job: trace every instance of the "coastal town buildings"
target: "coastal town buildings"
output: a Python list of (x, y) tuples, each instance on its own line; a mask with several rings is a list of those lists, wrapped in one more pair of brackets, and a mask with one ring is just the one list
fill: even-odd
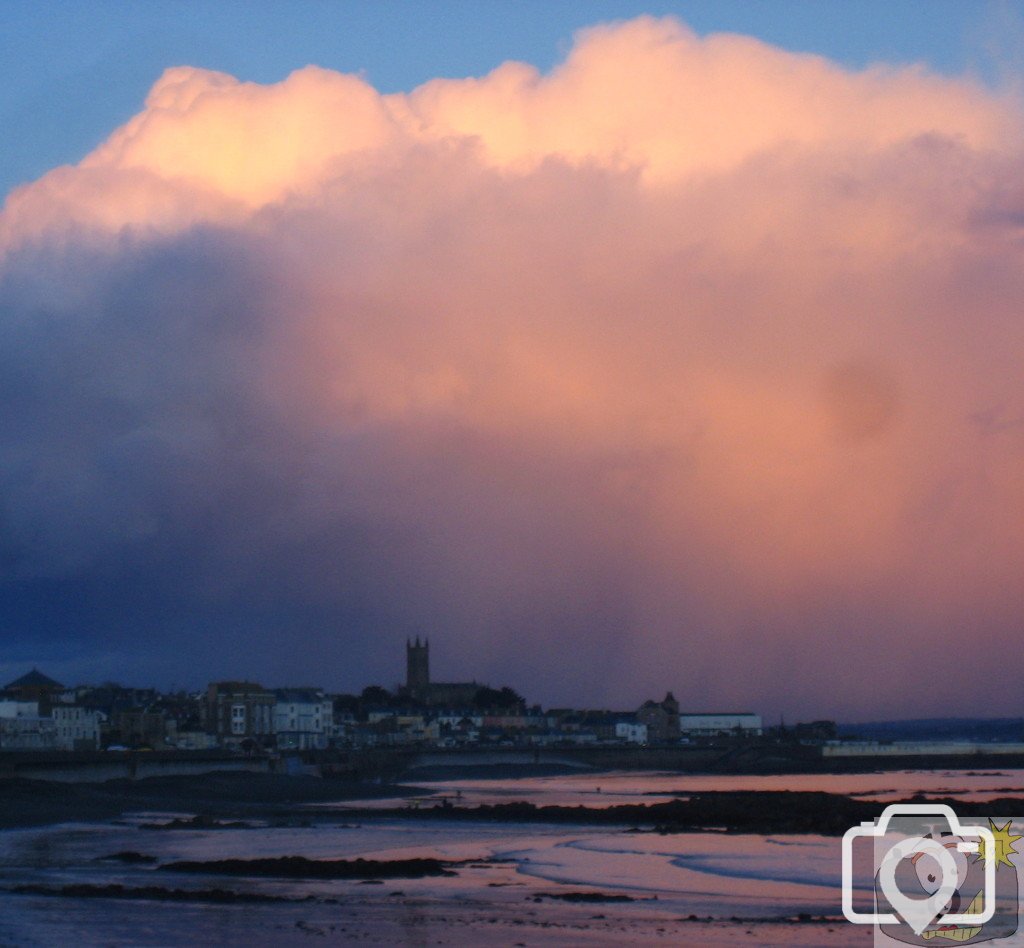
[(418, 635), (414, 642), (408, 640), (406, 647), (407, 668), (406, 683), (402, 692), (403, 696), (416, 702), (435, 707), (451, 707), (472, 706), (480, 689), (484, 686), (476, 682), (432, 682), (430, 678), (429, 661), (429, 641), (425, 639), (421, 644)]
[(274, 728), (274, 710), (276, 699), (273, 693), (259, 684), (243, 681), (223, 681), (210, 684), (207, 691), (206, 712), (206, 726), (209, 733), (216, 735), (224, 746), (243, 747), (247, 749), (270, 746)]
[(76, 704), (59, 704), (53, 706), (51, 714), (55, 736), (55, 748), (59, 750), (95, 750), (100, 747), (101, 725), (105, 718), (101, 712)]
[(749, 712), (723, 713), (685, 713), (678, 716), (680, 735), (692, 738), (703, 738), (734, 735), (757, 736), (762, 733), (762, 720), (760, 715)]
[(616, 722), (615, 727), (615, 738), (631, 744), (635, 744), (644, 745), (648, 743), (648, 730), (646, 724), (633, 720), (624, 719)]
[(281, 749), (325, 749), (334, 733), (334, 707), (332, 699), (321, 690), (313, 688), (276, 689), (274, 695), (273, 726), (277, 747)]
[(48, 715), (52, 706), (66, 690), (64, 685), (33, 668), (32, 670), (6, 685), (0, 692), (0, 699), (7, 699), (25, 702), (35, 702), (38, 706), (38, 713), (44, 716)]
[[(473, 682), (432, 682), (428, 640), (406, 640), (406, 682), (392, 691), (377, 685), (366, 686), (360, 694), (333, 695), (316, 686), (268, 688), (257, 682), (228, 680), (212, 682), (203, 692), (162, 694), (151, 688), (127, 688), (111, 683), (68, 688), (34, 668), (0, 690), (0, 750), (95, 751), (99, 749), (186, 751), (232, 750), (248, 753), (314, 753), (347, 748), (527, 748), (674, 745), (761, 737), (761, 716), (751, 712), (680, 712), (678, 701), (670, 691), (661, 700), (646, 700), (636, 711), (529, 707), (516, 691)], [(835, 733), (822, 728), (831, 722), (816, 722), (814, 733)]]
[(40, 714), (39, 701), (14, 698), (0, 699), (0, 749), (49, 750), (56, 746), (56, 732), (52, 717)]
[(133, 748), (142, 748), (160, 749), (177, 746), (177, 723), (159, 710), (151, 707), (118, 709), (112, 713), (107, 729), (108, 742)]
[(647, 727), (648, 736), (650, 741), (660, 743), (677, 741), (680, 737), (679, 714), (679, 704), (672, 692), (668, 692), (661, 702), (650, 700), (646, 701), (637, 712), (637, 720)]

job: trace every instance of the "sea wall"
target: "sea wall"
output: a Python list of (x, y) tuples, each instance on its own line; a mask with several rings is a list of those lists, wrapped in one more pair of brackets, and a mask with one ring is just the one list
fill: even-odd
[(436, 750), (427, 748), (344, 749), (273, 756), (244, 756), (222, 751), (38, 752), (0, 752), (0, 781), (13, 778), (82, 783), (229, 772), (275, 773), (293, 775), (318, 775), (334, 780), (414, 783), (418, 780), (537, 775), (591, 771), (660, 771), (681, 773), (762, 774), (863, 772), (908, 769), (963, 769), (1024, 768), (1024, 745), (915, 745), (861, 745), (856, 753), (839, 753), (832, 747), (754, 743), (711, 746), (690, 745), (657, 747), (622, 746), (502, 749), (473, 748)]
[(221, 771), (270, 772), (273, 763), (265, 758), (242, 757), (221, 752), (130, 751), (126, 752), (22, 752), (0, 752), (0, 780), (16, 778), (63, 782), (103, 782), (108, 780), (127, 779), (131, 780), (165, 776), (189, 776)]
[(928, 742), (901, 741), (888, 743), (866, 742), (846, 742), (822, 747), (822, 753), (825, 758), (842, 758), (859, 757), (876, 758), (936, 756), (975, 757), (979, 755), (1004, 757), (1009, 756), (1024, 756), (1024, 743)]

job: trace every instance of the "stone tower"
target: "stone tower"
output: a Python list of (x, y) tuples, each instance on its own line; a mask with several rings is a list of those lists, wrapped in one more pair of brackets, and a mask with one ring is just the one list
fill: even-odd
[(425, 700), (428, 696), (430, 684), (429, 671), (429, 642), (425, 639), (421, 645), (418, 635), (414, 643), (407, 640), (407, 672), (406, 689), (410, 696), (419, 700)]

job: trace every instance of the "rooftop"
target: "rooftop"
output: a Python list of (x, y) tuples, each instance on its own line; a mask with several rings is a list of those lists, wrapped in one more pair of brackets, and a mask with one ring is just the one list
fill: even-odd
[(65, 686), (42, 673), (34, 667), (30, 672), (11, 682), (6, 685), (3, 690), (10, 690), (24, 688), (41, 688), (57, 690), (63, 690)]

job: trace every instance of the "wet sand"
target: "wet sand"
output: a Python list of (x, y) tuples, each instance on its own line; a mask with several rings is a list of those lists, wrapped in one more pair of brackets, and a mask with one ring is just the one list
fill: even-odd
[[(0, 944), (180, 945), (213, 941), (224, 945), (365, 944), (398, 945), (868, 945), (872, 933), (837, 916), (838, 895), (830, 880), (837, 834), (857, 820), (877, 815), (880, 804), (840, 793), (760, 791), (689, 792), (678, 800), (603, 806), (509, 804), (459, 805), (433, 800), (418, 809), (405, 804), (423, 788), (243, 773), (90, 785), (5, 781), (0, 825), (10, 829), (5, 887), (11, 909), (0, 922)], [(332, 859), (331, 879), (317, 879), (308, 867)], [(419, 872), (427, 860), (440, 860), (443, 876)], [(1001, 803), (1002, 812), (1019, 812), (1022, 800)], [(771, 869), (776, 853), (784, 855), (783, 871)], [(352, 808), (314, 806), (350, 800)], [(976, 805), (992, 813), (992, 801)], [(362, 858), (365, 872), (351, 869)]]
[(267, 818), (295, 816), (303, 804), (404, 796), (416, 791), (415, 786), (368, 783), (347, 780), (299, 776), (225, 772), (198, 776), (148, 778), (134, 781), (118, 780), (101, 783), (66, 783), (20, 779), (0, 780), (0, 829), (68, 822), (85, 822), (115, 819), (126, 813), (149, 810), (206, 814), (212, 817)]

